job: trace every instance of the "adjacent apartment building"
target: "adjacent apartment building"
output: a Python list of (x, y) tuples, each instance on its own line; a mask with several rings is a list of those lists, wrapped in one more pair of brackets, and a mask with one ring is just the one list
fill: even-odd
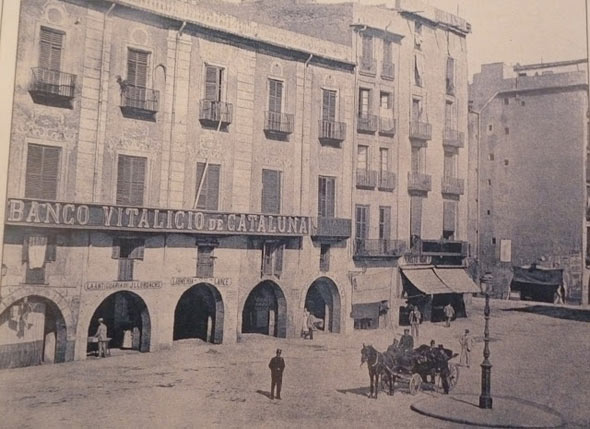
[[(96, 348), (93, 338), (100, 317), (107, 323), (111, 347), (147, 352), (170, 347), (174, 340), (196, 338), (213, 343), (238, 341), (243, 334), (254, 333), (283, 337), (299, 336), (305, 307), (315, 318), (317, 328), (332, 333), (404, 323), (399, 309), (408, 302), (417, 303), (433, 321), (448, 301), (462, 310), (464, 294), (479, 290), (464, 272), (468, 254), (466, 185), (467, 78), (465, 38), (470, 26), (460, 18), (414, 2), (397, 1), (397, 8), (317, 5), (291, 1), (286, 6), (339, 11), (346, 19), (324, 34), (309, 26), (249, 19), (236, 5), (180, 0), (22, 0), (4, 240), (4, 269), (0, 294), (0, 368), (87, 358)], [(281, 10), (279, 1), (266, 11)]]
[(584, 260), (583, 256), (586, 203), (585, 199), (584, 154), (588, 141), (587, 63), (585, 59), (550, 63), (521, 65), (510, 68), (501, 63), (483, 65), (480, 73), (475, 74), (470, 89), (470, 156), (472, 160), (471, 177), (478, 187), (472, 187), (469, 199), (474, 202), (471, 215), (470, 240), (476, 249), (481, 271), (492, 273), (496, 296), (508, 297), (512, 276), (512, 267), (537, 265), (543, 269), (563, 269), (566, 302), (588, 304), (588, 287), (583, 281)]

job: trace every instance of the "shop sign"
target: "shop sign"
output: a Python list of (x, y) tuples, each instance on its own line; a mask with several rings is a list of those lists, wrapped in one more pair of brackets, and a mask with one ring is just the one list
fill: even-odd
[(89, 281), (84, 286), (85, 291), (100, 291), (111, 290), (126, 289), (135, 290), (158, 289), (162, 288), (162, 281)]
[(404, 263), (407, 265), (430, 265), (432, 262), (432, 258), (431, 256), (421, 255), (405, 255), (404, 258)]
[(189, 233), (244, 235), (299, 236), (309, 235), (309, 218), (304, 216), (294, 216), (240, 213), (212, 212), (193, 210), (174, 210), (103, 205), (68, 203), (41, 201), (26, 199), (8, 199), (6, 223), (12, 225), (22, 225), (48, 227), (143, 231), (155, 231)]
[(187, 277), (173, 277), (171, 281), (171, 286), (190, 286), (205, 283), (210, 284), (216, 286), (231, 286), (231, 278), (209, 278)]

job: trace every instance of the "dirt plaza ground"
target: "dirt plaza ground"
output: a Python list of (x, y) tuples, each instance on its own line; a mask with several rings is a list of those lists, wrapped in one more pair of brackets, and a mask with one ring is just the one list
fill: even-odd
[[(413, 397), (401, 386), (392, 397), (382, 392), (377, 400), (367, 398), (368, 380), (366, 365), (360, 366), (360, 349), (363, 343), (370, 343), (383, 351), (402, 330), (356, 331), (349, 335), (317, 335), (313, 341), (297, 339), (279, 339), (256, 335), (245, 335), (239, 344), (215, 346), (194, 341), (176, 343), (172, 350), (146, 354), (129, 354), (69, 363), (0, 371), (0, 428), (47, 428), (124, 427), (130, 428), (285, 427), (308, 427), (321, 426), (334, 428), (387, 427), (406, 428), (451, 428), (460, 426), (419, 415), (409, 408), (413, 402), (437, 393), (424, 391)], [(492, 300), (491, 336), (492, 394), (516, 397), (549, 407), (561, 413), (569, 427), (590, 427), (590, 312), (578, 309)], [(479, 393), (483, 342), (483, 300), (475, 299), (468, 319), (457, 320), (450, 329), (441, 324), (423, 324), (420, 334), (420, 343), (428, 342), (431, 338), (458, 352), (458, 338), (465, 328), (470, 328), (476, 338), (473, 366), (461, 369), (458, 385), (452, 394)], [(281, 402), (269, 400), (270, 380), (268, 362), (277, 347), (282, 348), (286, 364)]]

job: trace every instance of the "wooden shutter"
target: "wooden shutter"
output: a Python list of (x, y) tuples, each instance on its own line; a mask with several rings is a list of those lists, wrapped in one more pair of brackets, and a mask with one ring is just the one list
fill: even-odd
[(53, 235), (48, 235), (47, 240), (47, 244), (45, 260), (47, 262), (52, 262), (56, 261), (56, 246), (57, 248), (56, 241), (56, 237)]
[(443, 204), (443, 231), (455, 231), (456, 227), (456, 201), (445, 201)]
[(355, 223), (356, 225), (355, 238), (359, 240), (363, 240), (367, 238), (368, 234), (368, 206), (358, 205), (356, 207), (356, 214)]
[(63, 41), (64, 33), (62, 32), (44, 27), (41, 27), (40, 38), (40, 46), (39, 67), (47, 69), (59, 71), (61, 64), (61, 54), (63, 47)]
[(325, 121), (329, 121), (334, 122), (336, 118), (336, 91), (330, 90), (323, 90), (323, 98), (322, 119)]
[(28, 146), (25, 187), (25, 197), (55, 200), (57, 196), (57, 191), (59, 168), (59, 163), (61, 148), (34, 144), (29, 144)]
[(221, 101), (221, 69), (217, 67), (210, 66), (206, 66), (205, 77), (205, 99), (212, 101)]
[(362, 58), (365, 63), (366, 64), (368, 64), (372, 61), (373, 57), (373, 41), (372, 37), (367, 35), (363, 35), (362, 38)]
[(276, 80), (271, 79), (269, 82), (269, 112), (276, 113), (281, 113), (282, 109), (283, 82)]
[(379, 239), (391, 239), (391, 207), (380, 207), (380, 211), (379, 216), (380, 216), (379, 223), (380, 221), (379, 228)]
[(327, 209), (326, 205), (327, 193), (326, 186), (327, 178), (323, 177), (319, 177), (318, 186), (318, 216), (322, 217), (326, 216)]
[(201, 184), (201, 190), (197, 204), (197, 208), (205, 210), (218, 210), (220, 177), (220, 165), (214, 164), (208, 164), (206, 174), (203, 176), (205, 169), (205, 163), (198, 162), (197, 165), (197, 178), (195, 196), (199, 188), (199, 184)]
[(145, 185), (146, 162), (146, 158), (142, 157), (129, 156), (120, 154), (118, 164), (117, 189), (116, 203), (119, 205), (142, 205)]
[(392, 64), (392, 44), (391, 42), (387, 40), (383, 40), (383, 63), (386, 64)]
[(447, 91), (454, 91), (454, 87), (455, 79), (454, 75), (455, 69), (455, 63), (454, 58), (448, 56), (447, 61), (446, 73), (447, 85)]
[(335, 213), (335, 178), (326, 178), (326, 217), (334, 217)]
[(274, 252), (274, 265), (273, 274), (278, 277), (280, 277), (282, 273), (283, 269), (283, 252), (284, 246), (280, 244), (275, 247), (273, 254)]
[(421, 236), (422, 210), (422, 197), (412, 196), (410, 202), (410, 229), (411, 235), (419, 237)]
[(280, 213), (280, 201), (281, 197), (280, 192), (281, 171), (262, 169), (262, 201), (261, 208), (263, 213)]
[(133, 49), (128, 49), (128, 79), (129, 84), (137, 87), (146, 88), (147, 86), (148, 54), (149, 53)]
[(272, 264), (273, 254), (272, 249), (273, 251), (272, 243), (263, 243), (262, 252), (262, 275), (272, 275)]
[(214, 268), (213, 247), (207, 246), (198, 246), (197, 251), (197, 277), (204, 278), (209, 278), (214, 276)]

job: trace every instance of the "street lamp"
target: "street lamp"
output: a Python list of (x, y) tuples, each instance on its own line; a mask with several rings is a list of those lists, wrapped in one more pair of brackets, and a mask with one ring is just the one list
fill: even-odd
[(481, 284), (485, 297), (484, 317), (485, 321), (484, 334), (484, 346), (483, 355), (484, 359), (481, 365), (482, 373), (481, 394), (479, 398), (479, 408), (484, 409), (492, 409), (491, 384), (491, 370), (492, 366), (489, 360), (490, 353), (489, 346), (489, 324), (490, 314), (489, 297), (491, 286), (491, 284), (493, 277), (488, 271), (481, 279)]

